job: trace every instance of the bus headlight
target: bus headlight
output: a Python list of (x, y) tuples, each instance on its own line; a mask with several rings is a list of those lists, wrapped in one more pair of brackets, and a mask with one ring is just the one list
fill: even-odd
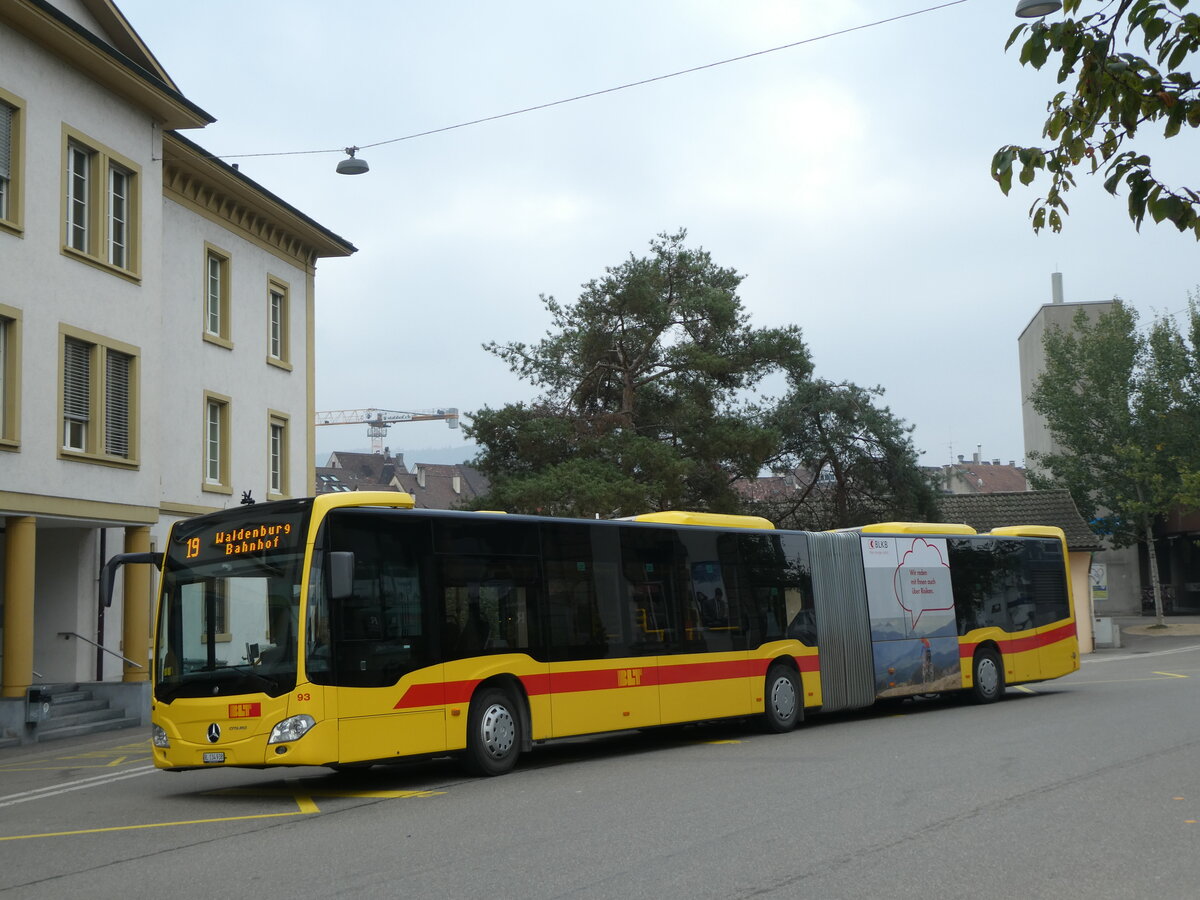
[(315, 724), (314, 718), (306, 714), (302, 714), (286, 719), (274, 726), (267, 744), (285, 743), (297, 740), (309, 731)]
[(166, 732), (162, 727), (156, 724), (152, 724), (152, 743), (155, 748), (170, 748), (170, 742)]

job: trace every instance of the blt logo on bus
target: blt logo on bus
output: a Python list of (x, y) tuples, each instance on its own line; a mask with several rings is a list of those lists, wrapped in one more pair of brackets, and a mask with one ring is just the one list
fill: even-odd
[(621, 669), (616, 672), (618, 686), (640, 686), (642, 682), (643, 669)]

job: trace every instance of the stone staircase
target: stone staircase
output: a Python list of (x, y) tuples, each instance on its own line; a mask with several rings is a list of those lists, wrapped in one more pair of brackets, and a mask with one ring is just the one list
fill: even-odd
[(140, 719), (136, 716), (126, 716), (123, 710), (111, 708), (107, 700), (95, 699), (92, 692), (77, 684), (45, 685), (44, 690), (49, 692), (51, 700), (49, 715), (37, 724), (36, 741), (40, 743), (55, 740), (76, 737), (139, 725)]

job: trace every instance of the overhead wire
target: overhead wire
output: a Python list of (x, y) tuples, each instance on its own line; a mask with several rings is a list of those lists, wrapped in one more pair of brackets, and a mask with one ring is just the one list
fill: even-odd
[(304, 155), (358, 151), (415, 139), (503, 119), (617, 92), (730, 64), (867, 29), (926, 14), (964, 3), (969, 0), (949, 0), (943, 3), (773, 47), (615, 86), (497, 114), (371, 143), (316, 150), (281, 151), (250, 153), (224, 154), (214, 157), (220, 159), (236, 159), (275, 156)]

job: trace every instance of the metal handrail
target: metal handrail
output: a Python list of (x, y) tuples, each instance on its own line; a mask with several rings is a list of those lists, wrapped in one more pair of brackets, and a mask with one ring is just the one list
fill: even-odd
[(76, 637), (119, 659), (132, 666), (139, 668), (145, 668), (144, 666), (118, 653), (107, 648), (93, 640), (82, 635), (76, 632), (59, 632), (58, 636), (65, 638)]

